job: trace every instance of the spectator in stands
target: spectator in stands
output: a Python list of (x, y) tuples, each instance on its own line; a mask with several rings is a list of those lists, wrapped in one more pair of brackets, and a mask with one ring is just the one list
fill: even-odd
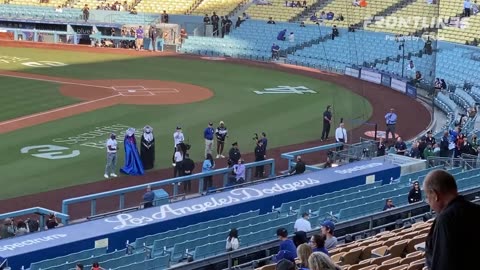
[(294, 175), (303, 174), (305, 172), (306, 168), (306, 166), (301, 157), (302, 156), (297, 156), (296, 160), (296, 164), (289, 172), (290, 175)]
[(478, 249), (474, 247), (480, 243), (480, 235), (477, 230), (480, 226), (480, 206), (467, 200), (462, 196), (458, 194), (457, 184), (453, 176), (444, 170), (434, 170), (427, 175), (423, 184), (423, 189), (426, 195), (427, 202), (437, 215), (431, 227), (426, 240), (426, 249), (425, 253), (426, 261), (426, 266), (431, 270), (472, 269), (478, 269), (478, 261), (475, 259), (478, 254)]
[(89, 18), (89, 8), (88, 4), (85, 4), (85, 5), (82, 10), (83, 16), (83, 20), (84, 18), (85, 22), (87, 22)]
[(301, 22), (299, 26), (302, 27), (306, 27), (305, 23), (303, 22)]
[(241, 159), (239, 159), (237, 163), (233, 167), (233, 174), (230, 179), (230, 181), (231, 183), (240, 184), (244, 182), (245, 180), (246, 166), (245, 168), (244, 161)]
[(229, 18), (228, 16), (225, 16), (225, 34), (228, 35), (230, 34), (231, 28), (231, 27), (233, 23)]
[(219, 24), (220, 18), (214, 11), (211, 17), (211, 22), (213, 26), (213, 36), (218, 36), (220, 35), (219, 28)]
[(242, 20), (245, 20), (250, 19), (250, 16), (244, 12), (243, 14), (242, 12)]
[(64, 12), (62, 11), (64, 10), (60, 7), (62, 6), (57, 6), (57, 9), (56, 7), (55, 12), (60, 13)]
[(161, 16), (161, 22), (164, 23), (169, 23), (169, 16), (166, 11), (167, 10), (163, 10), (163, 12)]
[(286, 37), (286, 35), (287, 29), (284, 29), (280, 31), (277, 36), (277, 40), (281, 41), (285, 41)]
[(420, 142), (416, 141), (412, 144), (412, 147), (409, 152), (408, 155), (408, 156), (416, 159), (420, 159), (421, 158), (420, 154), (421, 152), (419, 148), (419, 143)]
[(225, 27), (226, 21), (224, 17), (225, 16), (220, 16), (221, 33), (222, 38), (224, 37), (225, 33)]
[(413, 182), (413, 185), (408, 195), (408, 202), (409, 204), (418, 202), (422, 201), (422, 193), (419, 186), (419, 182), (418, 181), (414, 181), (416, 182)]
[(326, 254), (327, 255), (329, 255), (329, 253), (327, 249), (325, 247), (326, 235), (322, 234), (314, 234), (310, 239), (310, 244), (313, 250), (313, 252), (322, 252)]
[(40, 227), (38, 220), (27, 219), (26, 222), (30, 232), (35, 232), (39, 231)]
[(100, 266), (98, 262), (94, 262), (93, 264), (92, 262), (92, 266), (91, 270), (106, 270)]
[(367, 7), (368, 4), (366, 0), (360, 0), (359, 5), (361, 7)]
[(355, 32), (355, 28), (353, 24), (351, 24), (348, 28), (348, 32)]
[(309, 217), (310, 217), (309, 213), (306, 212), (302, 214), (302, 217), (297, 219), (294, 225), (294, 229), (296, 232), (299, 231), (308, 232), (312, 230), (311, 225), (311, 224), (309, 221)]
[(153, 207), (153, 203), (155, 199), (155, 195), (153, 191), (152, 190), (150, 185), (148, 185), (146, 191), (143, 196), (143, 204), (144, 208), (148, 208)]
[(476, 106), (474, 106), (472, 107), (467, 110), (467, 114), (469, 118), (474, 118), (476, 116), (477, 110)]
[[(206, 156), (206, 158), (203, 163), (202, 168), (202, 172), (207, 172), (212, 171), (215, 167), (215, 163), (211, 154), (212, 153), (207, 153)], [(213, 177), (211, 176), (208, 176), (204, 177), (204, 191), (206, 191), (210, 188), (213, 187)]]
[(83, 264), (77, 263), (79, 264), (76, 264), (75, 270), (84, 270), (84, 268)]
[(444, 79), (440, 79), (442, 87), (442, 91), (447, 91), (448, 89), (447, 85)]
[(424, 151), (423, 154), (423, 158), (427, 160), (431, 166), (434, 166), (433, 162), (434, 161), (427, 158), (432, 157), (436, 156), (436, 153), (434, 151), (433, 145), (431, 144), (427, 144), (427, 146)]
[(241, 158), (241, 154), (239, 148), (238, 149), (238, 144), (239, 143), (235, 142), (232, 145), (232, 147), (229, 152), (229, 158), (227, 162), (229, 167), (231, 167), (238, 163), (238, 162)]
[(322, 234), (326, 236), (325, 244), (325, 248), (328, 250), (330, 250), (336, 247), (338, 242), (336, 237), (334, 235), (335, 226), (333, 222), (329, 220), (327, 220), (323, 222), (321, 226), (321, 230)]
[(432, 45), (432, 40), (431, 42), (430, 37), (427, 37), (427, 40), (425, 41), (424, 48), (424, 53), (428, 55), (432, 55), (433, 50)]
[(210, 24), (211, 21), (209, 15), (207, 14), (205, 14), (205, 17), (203, 19), (204, 24)]
[(450, 150), (449, 147), (450, 143), (449, 136), (449, 132), (447, 131), (445, 131), (440, 141), (440, 157), (448, 157), (449, 155)]
[(278, 238), (281, 242), (279, 248), (280, 250), (276, 257), (276, 261), (278, 262), (282, 259), (286, 259), (291, 261), (293, 262), (297, 256), (296, 249), (296, 248), (292, 240), (288, 239), (288, 231), (284, 228), (279, 228), (276, 233)]
[(223, 121), (220, 121), (219, 125), (216, 129), (215, 131), (215, 135), (217, 142), (217, 153), (216, 158), (225, 158), (225, 156), (223, 154), (224, 149), (225, 141), (228, 136), (228, 130), (225, 125)]
[(326, 19), (329, 20), (333, 20), (334, 18), (334, 13), (331, 11), (329, 11), (326, 15)]
[[(477, 15), (479, 11), (479, 7), (476, 0), (475, 0), (473, 4), (472, 5), (472, 10), (471, 8), (473, 15)], [(473, 40), (476, 41), (476, 39)], [(478, 45), (473, 45), (476, 46)]]
[(297, 247), (297, 252), (298, 256), (297, 261), (297, 265), (299, 269), (300, 270), (304, 269), (308, 270), (308, 260), (309, 256), (313, 253), (312, 247), (305, 243), (306, 244), (302, 244)]
[(272, 60), (279, 60), (279, 53), (280, 49), (279, 45), (278, 45), (274, 43), (273, 44), (271, 48), (272, 58)]
[(359, 7), (360, 5), (360, 4), (359, 0), (353, 0), (352, 5), (355, 7)]
[(130, 14), (135, 15), (139, 14), (138, 13), (135, 7), (133, 7), (130, 12)]
[(420, 71), (416, 71), (415, 73), (415, 77), (413, 81), (413, 84), (416, 85), (420, 83), (421, 83), (421, 82), (423, 78), (423, 77)]
[(12, 219), (8, 218), (6, 218), (3, 223), (3, 225), (0, 230), (0, 238), (3, 239), (4, 239), (16, 236), (15, 235), (15, 229), (14, 224)]
[(243, 19), (239, 16), (237, 19), (236, 23), (235, 24), (235, 28), (236, 28), (240, 27), (241, 23), (245, 20), (241, 20)]
[[(266, 154), (265, 149), (263, 145), (263, 141), (262, 140), (258, 140), (257, 143), (257, 145), (254, 150), (255, 156), (255, 162), (262, 161), (266, 159)], [(264, 176), (264, 165), (260, 165), (255, 168), (255, 177), (259, 178), (263, 178)]]
[(399, 137), (398, 136), (397, 141), (394, 146), (396, 154), (399, 155), (405, 155), (406, 151), (407, 151), (407, 147), (404, 141), (403, 141), (401, 137)]
[(295, 41), (295, 37), (293, 32), (290, 32), (290, 34), (288, 38), (288, 40), (290, 43), (294, 43)]
[(327, 155), (327, 157), (326, 162), (325, 162), (323, 167), (324, 169), (329, 168), (331, 168), (333, 164), (333, 161), (331, 156), (329, 155)]
[(338, 14), (340, 15), (334, 20), (339, 21), (344, 21), (344, 16), (342, 14)]
[(305, 231), (297, 231), (293, 233), (295, 234), (294, 235), (292, 239), (294, 243), (295, 246), (297, 247), (302, 244), (308, 243), (309, 239), (308, 241), (307, 235)]
[(464, 16), (466, 17), (470, 17), (471, 12), (471, 8), (472, 6), (470, 0), (465, 0), (464, 3)]
[(239, 247), (238, 232), (236, 228), (232, 228), (230, 231), (226, 241), (226, 251), (232, 251), (238, 249)]
[(339, 32), (337, 27), (335, 26), (337, 25), (333, 25), (332, 32), (332, 40), (336, 39), (334, 38), (339, 36)]
[(308, 259), (309, 270), (340, 270), (341, 268), (334, 263), (330, 258), (330, 257), (325, 254), (321, 252), (313, 252)]
[(60, 225), (60, 223), (58, 219), (54, 213), (51, 213), (48, 218), (46, 222), (46, 225), (47, 229), (51, 229), (55, 228)]
[(386, 147), (384, 138), (382, 136), (379, 141), (379, 144), (377, 150), (377, 156), (384, 156), (386, 151)]
[(296, 270), (296, 267), (293, 261), (286, 259), (282, 259), (276, 264), (275, 269), (278, 270)]
[(140, 51), (142, 49), (143, 45), (144, 31), (141, 25), (136, 29), (136, 33), (135, 46), (137, 51)]
[(269, 21), (268, 19), (267, 24), (275, 24), (275, 22), (272, 17), (269, 17)]
[(426, 143), (432, 145), (436, 144), (436, 140), (434, 136), (433, 138), (433, 132), (430, 130), (427, 132)]
[(475, 134), (473, 134), (471, 139), (472, 153), (474, 155), (478, 155), (478, 151), (479, 145), (477, 139), (477, 135)]
[(442, 89), (442, 85), (440, 79), (438, 78), (436, 78), (434, 84), (434, 91), (433, 96), (436, 97), (441, 90)]
[(393, 203), (393, 201), (390, 197), (389, 199), (387, 199), (383, 209), (383, 211), (389, 210), (396, 207)]
[(18, 236), (26, 234), (30, 232), (29, 229), (28, 224), (22, 220), (19, 220), (17, 223), (17, 227), (16, 236)]

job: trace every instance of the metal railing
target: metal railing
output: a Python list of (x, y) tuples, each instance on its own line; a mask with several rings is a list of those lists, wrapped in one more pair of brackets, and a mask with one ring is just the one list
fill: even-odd
[(366, 159), (370, 159), (376, 156), (377, 150), (377, 142), (370, 140), (363, 140), (361, 142), (349, 145), (348, 144), (344, 145), (344, 149), (332, 152), (333, 156), (333, 160), (344, 160), (348, 162), (352, 162), (361, 160)]
[[(157, 189), (163, 187), (173, 187), (173, 194), (169, 194), (172, 196), (176, 196), (180, 194), (178, 189), (180, 185), (188, 181), (198, 181), (198, 193), (204, 193), (204, 178), (209, 176), (222, 175), (223, 177), (223, 186), (227, 185), (229, 181), (229, 175), (231, 175), (233, 168), (222, 168), (224, 169), (219, 169), (208, 172), (199, 173), (181, 177), (162, 180), (150, 183), (109, 191), (93, 194), (67, 199), (62, 201), (62, 213), (68, 216), (69, 210), (69, 206), (73, 204), (85, 202), (90, 202), (90, 216), (94, 216), (97, 215), (96, 202), (99, 199), (115, 196), (119, 196), (119, 210), (125, 209), (125, 194), (132, 192), (145, 191), (149, 185), (152, 189)], [(274, 158), (262, 161), (254, 162), (245, 164), (246, 170), (246, 180), (251, 179), (252, 169), (257, 167), (266, 165), (270, 167), (270, 171), (268, 177), (275, 177), (275, 163)]]
[(469, 170), (477, 168), (480, 168), (479, 160), (478, 160), (476, 156), (468, 155), (466, 154), (462, 154), (462, 157), (458, 158), (448, 157), (439, 157), (435, 156), (427, 157), (427, 166), (430, 167), (434, 167), (442, 165), (443, 166), (447, 169), (450, 169), (456, 167), (460, 167)]
[[(290, 152), (281, 154), (281, 158), (287, 159), (288, 161), (288, 165), (289, 171), (293, 166), (297, 165), (296, 164), (295, 160), (296, 156), (305, 154), (312, 153), (334, 149), (343, 145), (343, 143), (335, 143), (331, 144), (325, 145), (304, 149)], [(316, 166), (306, 165), (307, 170), (317, 171), (321, 169)]]
[(69, 218), (68, 214), (59, 213), (55, 211), (48, 209), (40, 207), (34, 207), (32, 208), (24, 209), (16, 211), (0, 214), (0, 220), (3, 220), (7, 218), (12, 218), (25, 216), (32, 215), (34, 214), (39, 215), (39, 220), (40, 230), (43, 230), (45, 227), (45, 216), (52, 214), (55, 214), (55, 216), (61, 219), (63, 224), (65, 225)]

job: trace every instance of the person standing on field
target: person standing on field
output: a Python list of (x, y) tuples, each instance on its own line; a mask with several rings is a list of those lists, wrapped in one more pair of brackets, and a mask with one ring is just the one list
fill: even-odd
[(117, 157), (117, 143), (116, 136), (113, 132), (107, 141), (106, 145), (107, 149), (107, 163), (106, 165), (104, 177), (108, 179), (110, 175), (110, 177), (118, 177), (115, 173), (116, 169)]
[(323, 114), (323, 128), (321, 138), (322, 142), (324, 140), (328, 140), (329, 133), (330, 131), (332, 120), (331, 106), (329, 105), (328, 105), (325, 112)]
[(225, 156), (223, 154), (225, 141), (228, 136), (228, 131), (223, 121), (220, 121), (219, 125), (216, 130), (215, 133), (217, 141), (217, 153), (216, 158), (225, 158)]
[(212, 154), (213, 142), (215, 131), (213, 127), (213, 123), (211, 121), (206, 129), (205, 127), (204, 133), (205, 145), (205, 152), (204, 154), (206, 158), (207, 154)]

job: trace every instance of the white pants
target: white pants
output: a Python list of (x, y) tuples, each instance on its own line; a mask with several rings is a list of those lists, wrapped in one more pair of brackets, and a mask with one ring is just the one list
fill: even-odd
[(213, 140), (209, 140), (205, 139), (205, 158), (207, 154), (212, 154), (213, 142)]

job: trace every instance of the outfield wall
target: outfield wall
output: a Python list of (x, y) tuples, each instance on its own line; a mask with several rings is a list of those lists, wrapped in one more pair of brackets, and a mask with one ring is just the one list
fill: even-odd
[(271, 211), (273, 207), (278, 207), (284, 202), (295, 200), (377, 181), (389, 182), (391, 178), (399, 178), (401, 167), (381, 160), (370, 160), (347, 164), (340, 167), (326, 169), (322, 171), (284, 178), (280, 180), (267, 182), (252, 186), (221, 192), (208, 196), (204, 196), (129, 213), (120, 214), (111, 217), (63, 227), (55, 229), (8, 239), (0, 241), (0, 253), (7, 258), (13, 270), (19, 269), (23, 266), (28, 267), (30, 263), (65, 255), (87, 249), (106, 244), (109, 251), (124, 248), (127, 240), (131, 242), (140, 237), (227, 216), (233, 215), (252, 210), (260, 209), (260, 213), (265, 213)]

